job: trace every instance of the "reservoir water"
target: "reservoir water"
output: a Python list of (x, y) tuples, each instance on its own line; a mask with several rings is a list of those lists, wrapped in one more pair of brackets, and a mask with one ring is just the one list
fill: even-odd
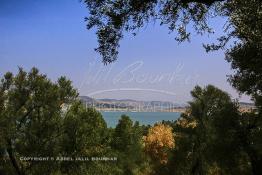
[(180, 113), (178, 112), (101, 112), (109, 128), (110, 127), (114, 127), (117, 125), (118, 121), (121, 117), (121, 115), (125, 115), (124, 114), (130, 117), (133, 122), (137, 121), (141, 124), (139, 125), (153, 125), (158, 122), (160, 122), (163, 120), (170, 121), (174, 121), (178, 119), (180, 115)]

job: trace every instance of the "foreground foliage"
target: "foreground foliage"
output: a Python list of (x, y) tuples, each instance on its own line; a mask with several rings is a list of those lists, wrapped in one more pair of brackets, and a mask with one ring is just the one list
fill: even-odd
[[(261, 174), (261, 155), (262, 151), (261, 140), (261, 126), (258, 121), (260, 113), (259, 108), (249, 113), (240, 113), (236, 102), (232, 101), (227, 93), (211, 85), (202, 88), (197, 85), (191, 93), (193, 99), (189, 104), (188, 111), (182, 115), (177, 121), (164, 121), (153, 126), (142, 126), (137, 122), (133, 123), (128, 116), (123, 115), (115, 128), (108, 128), (101, 114), (93, 109), (85, 108), (77, 98), (77, 91), (71, 86), (71, 82), (63, 77), (53, 84), (46, 76), (39, 73), (34, 67), (29, 73), (19, 69), (17, 76), (7, 72), (0, 83), (0, 154), (1, 161), (0, 168), (0, 173), (5, 175), (35, 175), (39, 174), (62, 175), (98, 174), (127, 175), (152, 175), (221, 174)], [(45, 157), (47, 156), (63, 158), (68, 157), (76, 158), (81, 157), (116, 157), (115, 161), (101, 161), (96, 160), (84, 161), (29, 161), (21, 160), (21, 157)]]

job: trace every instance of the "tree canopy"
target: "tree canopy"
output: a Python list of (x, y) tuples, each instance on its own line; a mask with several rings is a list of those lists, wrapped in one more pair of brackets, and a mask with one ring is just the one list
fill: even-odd
[[(211, 85), (204, 87), (196, 86), (191, 93), (193, 98), (186, 113), (181, 114), (180, 118), (174, 122), (165, 122), (152, 126), (140, 126), (138, 122), (134, 122), (127, 116), (122, 116), (115, 128), (108, 128), (101, 114), (92, 108), (85, 108), (77, 98), (77, 91), (71, 86), (71, 82), (64, 77), (60, 78), (54, 83), (34, 67), (29, 73), (20, 68), (16, 76), (9, 72), (5, 74), (0, 84), (0, 173), (11, 175), (27, 175), (47, 174), (51, 175), (84, 174), (117, 174), (121, 175), (126, 174), (134, 175), (145, 174), (169, 175), (176, 174), (261, 174), (262, 150), (261, 130), (258, 118), (260, 114), (255, 112), (245, 113), (240, 113), (236, 102), (232, 101), (227, 93)], [(43, 157), (47, 156), (58, 157), (98, 157), (102, 156), (117, 157), (117, 162), (86, 161), (24, 161), (19, 158), (24, 157)]]
[[(164, 25), (168, 26), (169, 30), (176, 33), (176, 40), (180, 42), (189, 40), (191, 34), (189, 28), (193, 28), (197, 34), (211, 33), (213, 32), (212, 28), (208, 25), (209, 20), (219, 16), (227, 18), (224, 29), (225, 35), (218, 38), (218, 43), (213, 43), (205, 45), (206, 50), (216, 50), (224, 47), (231, 39), (235, 38), (239, 39), (242, 44), (244, 40), (255, 40), (261, 42), (261, 0), (176, 0), (148, 0), (144, 1), (134, 0), (84, 0), (85, 3), (89, 11), (89, 15), (86, 19), (88, 29), (95, 28), (97, 29), (97, 36), (99, 45), (96, 49), (101, 55), (105, 64), (113, 62), (117, 59), (119, 43), (122, 38), (125, 31), (136, 34), (139, 28), (140, 28), (152, 21), (159, 21), (160, 25)], [(235, 43), (231, 48), (237, 47), (239, 45)]]
[(212, 17), (220, 14), (224, 5), (228, 1), (218, 0), (188, 0), (184, 1), (176, 0), (169, 0), (165, 1), (161, 0), (148, 0), (144, 1), (136, 0), (108, 0), (104, 1), (90, 0), (84, 0), (89, 10), (89, 16), (86, 18), (87, 22), (87, 28), (89, 29), (94, 27), (97, 28), (97, 35), (99, 46), (95, 49), (102, 55), (104, 64), (110, 63), (116, 60), (118, 54), (119, 42), (123, 35), (124, 31), (131, 32), (135, 34), (138, 29), (151, 21), (159, 20), (161, 25), (167, 25), (171, 32), (175, 31), (178, 35), (175, 39), (181, 42), (189, 39), (190, 34), (187, 29), (187, 25), (192, 24), (195, 30), (198, 34), (202, 34), (206, 32), (212, 32), (211, 28), (207, 25), (207, 20)]
[(208, 24), (209, 20), (218, 16), (225, 17), (226, 21), (223, 29), (224, 35), (218, 38), (218, 40), (208, 44), (204, 44), (205, 51), (212, 51), (226, 48), (225, 55), (226, 60), (231, 63), (231, 67), (235, 70), (235, 74), (230, 76), (229, 80), (233, 86), (241, 93), (245, 93), (252, 96), (257, 103), (257, 106), (262, 106), (262, 72), (262, 49), (262, 0), (165, 0), (149, 0), (145, 1), (133, 0), (107, 0), (103, 1), (91, 0), (84, 1), (89, 11), (89, 15), (86, 19), (88, 29), (93, 28), (97, 28), (97, 36), (99, 45), (96, 51), (100, 53), (105, 64), (113, 62), (117, 59), (119, 43), (125, 32), (137, 33), (138, 29), (152, 21), (159, 21), (160, 25), (167, 25), (171, 33), (175, 31), (178, 42), (189, 40), (191, 34), (189, 29), (193, 28), (197, 34), (212, 33), (212, 29)]
[[(214, 17), (223, 16), (228, 20), (225, 26), (225, 35), (218, 38), (218, 42), (205, 45), (207, 51), (216, 50), (226, 48), (226, 59), (231, 65), (235, 72), (229, 79), (233, 86), (241, 93), (245, 93), (252, 96), (256, 103), (256, 109), (248, 113), (239, 113), (238, 104), (225, 92), (211, 85), (204, 87), (197, 86), (191, 91), (192, 98), (188, 110), (175, 122), (166, 121), (152, 127), (140, 126), (138, 122), (133, 123), (128, 116), (122, 116), (115, 128), (107, 128), (106, 124), (100, 113), (93, 109), (85, 108), (78, 99), (77, 90), (72, 87), (71, 81), (62, 76), (54, 83), (34, 67), (29, 73), (20, 68), (16, 76), (8, 71), (1, 80), (0, 87), (0, 174), (36, 175), (41, 174), (59, 175), (64, 174), (166, 174), (262, 174), (262, 129), (262, 118), (261, 114), (262, 104), (262, 1), (258, 0), (132, 0), (84, 0), (91, 14), (86, 18), (88, 29), (96, 27), (99, 45), (97, 51), (102, 55), (104, 64), (113, 62), (117, 59), (119, 43), (125, 31), (136, 33), (136, 30), (153, 20), (158, 20), (161, 25), (167, 25), (171, 32), (176, 32), (178, 42), (189, 40), (190, 36), (188, 26), (193, 26), (197, 34), (211, 33), (212, 29), (208, 25), (208, 20)], [(117, 163), (90, 162), (86, 163), (70, 162), (53, 162), (21, 161), (18, 157), (25, 156), (47, 156), (45, 155), (58, 156), (115, 156), (119, 158)], [(158, 155), (164, 159), (157, 160)], [(232, 43), (228, 48), (227, 43)]]
[[(254, 159), (254, 155), (247, 150), (251, 149), (255, 152), (255, 155), (259, 155), (260, 149), (254, 149), (251, 142), (256, 145), (260, 142), (254, 140), (246, 142), (248, 140), (252, 138), (246, 135), (248, 132), (248, 125), (244, 124), (244, 120), (246, 120), (251, 116), (246, 116), (242, 118), (242, 114), (238, 110), (237, 103), (232, 101), (227, 93), (211, 85), (209, 85), (203, 88), (196, 86), (191, 92), (193, 99), (190, 103), (190, 107), (186, 113), (182, 114), (180, 118), (172, 125), (174, 132), (176, 145), (173, 151), (173, 156), (169, 161), (168, 165), (169, 169), (167, 174), (248, 174), (257, 174), (261, 173), (261, 169), (256, 165), (260, 162)], [(168, 124), (170, 122), (164, 122)]]
[(41, 74), (35, 67), (30, 72), (26, 72), (21, 68), (16, 76), (9, 72), (5, 74), (0, 83), (0, 173), (9, 175), (16, 174), (20, 175), (55, 174), (79, 174), (88, 173), (103, 174), (108, 164), (104, 164), (103, 169), (98, 169), (94, 172), (95, 168), (101, 166), (101, 164), (92, 162), (84, 163), (78, 162), (40, 161), (26, 161), (19, 159), (22, 157), (62, 157), (66, 156), (70, 157), (85, 156), (89, 157), (94, 156), (108, 155), (107, 127), (102, 115), (93, 109), (87, 109), (77, 100), (78, 92), (72, 87), (71, 82), (64, 77), (59, 78), (55, 83), (50, 80), (45, 75)]

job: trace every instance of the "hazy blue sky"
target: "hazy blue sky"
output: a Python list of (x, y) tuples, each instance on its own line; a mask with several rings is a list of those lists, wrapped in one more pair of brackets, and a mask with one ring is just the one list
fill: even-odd
[[(121, 45), (119, 58), (116, 63), (105, 67), (101, 63), (101, 58), (93, 49), (97, 46), (95, 30), (87, 31), (84, 19), (88, 14), (84, 4), (77, 0), (0, 0), (0, 73), (1, 77), (6, 71), (16, 72), (19, 65), (29, 71), (34, 65), (54, 81), (60, 76), (64, 75), (73, 81), (74, 86), (78, 89), (81, 95), (87, 95), (99, 98), (129, 98), (143, 100), (164, 100), (177, 102), (181, 103), (190, 100), (190, 90), (197, 84), (202, 85), (213, 84), (224, 90), (229, 92), (234, 98), (238, 97), (237, 93), (231, 87), (227, 81), (226, 75), (232, 73), (230, 66), (224, 59), (223, 51), (206, 54), (201, 43), (207, 43), (213, 40), (222, 33), (222, 27), (225, 20), (220, 18), (209, 23), (216, 28), (216, 34), (211, 36), (197, 36), (193, 35), (190, 43), (185, 43), (179, 44), (174, 40), (175, 34), (168, 34), (167, 28), (154, 24), (150, 24), (146, 27), (140, 30), (136, 38), (129, 34), (121, 41)], [(242, 97), (241, 101), (247, 101), (249, 97)]]

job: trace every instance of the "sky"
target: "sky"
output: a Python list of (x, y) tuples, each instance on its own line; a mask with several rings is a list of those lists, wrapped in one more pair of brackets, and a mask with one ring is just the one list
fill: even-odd
[(237, 98), (241, 101), (250, 102), (249, 97), (245, 96), (240, 97), (227, 81), (227, 75), (234, 73), (230, 68), (230, 64), (224, 60), (224, 51), (219, 51), (211, 53), (206, 53), (201, 43), (210, 43), (223, 33), (223, 26), (225, 19), (220, 18), (209, 22), (216, 34), (200, 36), (193, 34), (190, 42), (178, 44), (175, 40), (175, 34), (169, 34), (167, 27), (159, 26), (158, 23), (150, 23), (145, 27), (139, 30), (138, 35), (125, 34), (124, 39), (121, 40), (118, 60), (114, 63), (107, 66), (102, 64), (100, 55), (93, 50), (98, 46), (95, 29), (87, 30), (84, 18), (88, 16), (88, 11), (84, 4), (78, 0), (0, 0), (0, 76), (2, 77), (6, 71), (10, 71), (16, 73), (19, 66), (28, 71), (33, 67), (37, 67), (41, 73), (45, 74), (54, 82), (61, 76), (65, 76), (71, 80), (75, 88), (77, 88), (80, 95), (85, 95), (97, 98), (131, 99), (140, 100), (153, 100), (170, 101), (178, 103), (185, 103), (191, 99), (190, 92), (196, 85), (204, 86), (212, 84), (229, 93), (232, 98)]

